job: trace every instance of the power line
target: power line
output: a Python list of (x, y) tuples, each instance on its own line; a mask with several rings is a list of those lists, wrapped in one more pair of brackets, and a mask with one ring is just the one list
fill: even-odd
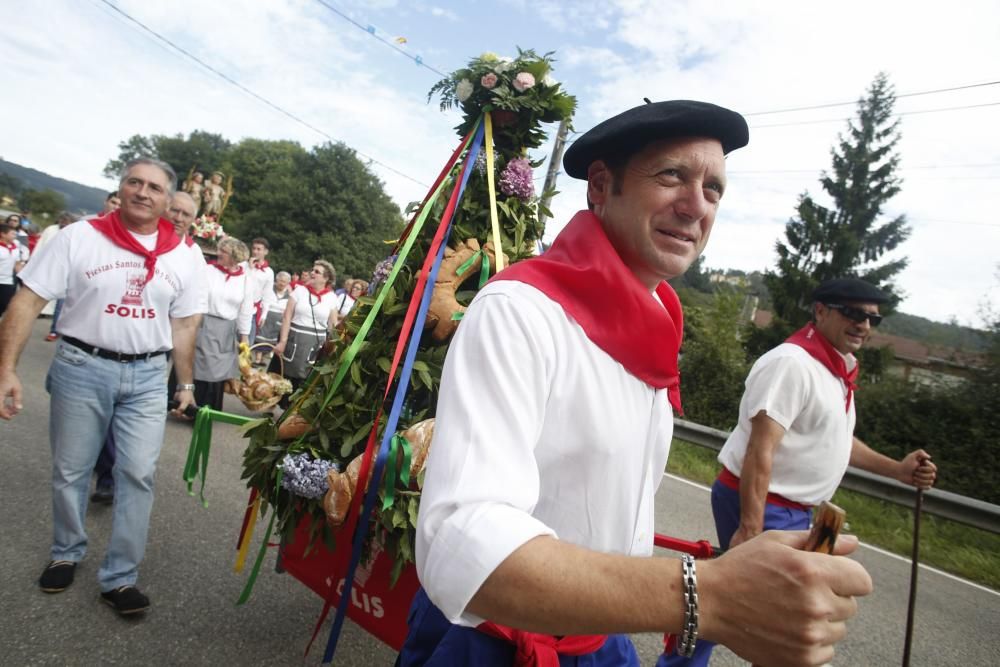
[(418, 65), (426, 68), (434, 72), (443, 78), (447, 78), (448, 75), (425, 63), (420, 55), (414, 56), (407, 50), (402, 48), (396, 43), (389, 41), (377, 34), (378, 31), (373, 24), (363, 25), (345, 13), (324, 0), (316, 0), (322, 5), (334, 13), (370, 35), (384, 44), (395, 50), (413, 61)]
[[(951, 107), (900, 112), (893, 115), (897, 118), (905, 116), (963, 110), (995, 106), (1000, 105), (1000, 101), (980, 104)], [(797, 121), (782, 123), (759, 125), (751, 125), (750, 129), (757, 129), (796, 126), (850, 121), (855, 119), (848, 117), (838, 118), (804, 121)]]
[[(250, 89), (210, 65), (180, 46), (156, 32), (118, 7), (109, 0), (99, 0), (104, 4), (157, 39), (235, 87), (283, 115), (333, 142), (338, 142), (338, 139)], [(357, 150), (353, 149), (357, 154), (378, 165), (423, 187), (429, 187), (429, 185), (382, 162)]]
[[(774, 110), (769, 111), (755, 112), (743, 114), (745, 116), (754, 116), (812, 110), (837, 107), (842, 106), (852, 106), (857, 104), (857, 100), (846, 102), (831, 103)], [(949, 92), (987, 86), (1000, 85), (1000, 81), (982, 82), (981, 83), (924, 91), (893, 95), (896, 99)]]

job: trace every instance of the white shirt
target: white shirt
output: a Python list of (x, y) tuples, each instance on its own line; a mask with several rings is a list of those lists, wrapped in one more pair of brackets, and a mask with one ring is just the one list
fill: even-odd
[(253, 289), (254, 303), (262, 301), (268, 291), (273, 292), (274, 278), (274, 270), (269, 266), (263, 269), (254, 268), (248, 260), (245, 264), (247, 270), (251, 275), (253, 283)]
[(11, 249), (4, 244), (0, 244), (0, 285), (14, 285), (14, 273), (15, 265), (19, 262), (26, 262), (29, 258), (29, 252), (26, 247), (14, 241), (15, 248)]
[(286, 307), (288, 299), (293, 291), (289, 286), (285, 290), (279, 297), (273, 288), (264, 293), (262, 300), (262, 307), (265, 312), (274, 312), (283, 313)]
[(350, 312), (355, 304), (356, 300), (354, 299), (345, 292), (337, 297), (338, 312), (342, 317), (346, 317)]
[(464, 609), (490, 573), (512, 552), (535, 536), (546, 535), (602, 552), (647, 556), (652, 553), (654, 495), (663, 475), (674, 424), (666, 390), (655, 390), (634, 376), (587, 338), (581, 327), (567, 316), (561, 306), (528, 284), (502, 280), (484, 287), (472, 302), (450, 346), (443, 371), (433, 444), (428, 458), (417, 529), (416, 562), (419, 578), (431, 599), (451, 622), (474, 626), (482, 621)]
[(332, 291), (326, 293), (320, 298), (313, 296), (304, 285), (297, 285), (293, 290), (290, 298), (296, 302), (291, 324), (303, 328), (314, 330), (327, 330), (330, 312), (339, 304), (339, 297)]
[(225, 320), (237, 322), (237, 331), (239, 335), (249, 335), (251, 328), (251, 321), (255, 312), (254, 303), (254, 281), (245, 271), (239, 275), (228, 275), (211, 265), (205, 272), (205, 292), (207, 299), (205, 314)]
[(206, 313), (208, 306), (208, 291), (206, 288), (206, 274), (208, 266), (204, 256), (202, 248), (196, 243), (188, 245), (186, 239), (182, 239), (181, 246), (187, 248), (191, 254), (198, 277), (193, 287), (197, 293), (198, 300), (197, 313)]
[[(799, 345), (783, 343), (765, 354), (754, 364), (745, 382), (746, 389), (740, 402), (739, 421), (717, 458), (736, 476), (740, 476), (752, 427), (750, 419), (763, 411), (787, 431), (774, 453), (769, 491), (799, 503), (813, 505), (830, 498), (839, 485), (849, 463), (856, 417), (854, 399), (846, 411), (847, 386)], [(848, 369), (857, 361), (848, 354)]]
[[(55, 236), (21, 272), (20, 277), (26, 285), (44, 299), (65, 299), (59, 322), (60, 333), (109, 351), (137, 354), (171, 349), (173, 345), (169, 319), (186, 317), (198, 313), (198, 291), (192, 288), (200, 276), (184, 243), (157, 258), (155, 274), (148, 284), (142, 285), (146, 274), (144, 258), (114, 244), (88, 222), (68, 226)], [(156, 235), (132, 235), (147, 248), (155, 247)]]

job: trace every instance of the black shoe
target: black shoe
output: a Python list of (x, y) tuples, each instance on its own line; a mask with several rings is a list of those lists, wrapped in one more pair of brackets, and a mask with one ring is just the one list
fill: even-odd
[(130, 585), (126, 585), (106, 592), (101, 592), (101, 598), (119, 614), (125, 616), (142, 613), (149, 609), (150, 603), (148, 597), (143, 594), (134, 586)]
[(40, 589), (44, 592), (49, 593), (58, 593), (63, 591), (73, 583), (76, 569), (78, 563), (62, 560), (57, 561), (51, 561), (46, 567), (38, 581)]
[(94, 503), (107, 504), (113, 503), (114, 497), (114, 491), (113, 487), (97, 487), (89, 500)]

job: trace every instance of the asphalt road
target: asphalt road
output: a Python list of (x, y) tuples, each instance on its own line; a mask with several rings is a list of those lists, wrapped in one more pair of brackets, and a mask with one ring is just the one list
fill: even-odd
[[(42, 340), (49, 322), (39, 319), (18, 368), (26, 391), (25, 411), (12, 422), (0, 422), (0, 497), (3, 517), (0, 556), (0, 665), (264, 665), (268, 666), (318, 664), (329, 625), (322, 630), (315, 650), (303, 664), (302, 654), (322, 605), (319, 599), (290, 576), (273, 573), (274, 554), (270, 552), (250, 601), (240, 608), (234, 605), (247, 577), (232, 573), (235, 542), (247, 493), (239, 478), (243, 442), (232, 426), (216, 425), (207, 485), (208, 508), (189, 496), (181, 479), (191, 429), (187, 424), (169, 421), (160, 461), (149, 543), (138, 583), (154, 605), (144, 619), (125, 621), (99, 600), (95, 574), (110, 532), (111, 507), (91, 506), (87, 517), (91, 551), (78, 570), (76, 583), (64, 593), (49, 596), (38, 591), (36, 580), (47, 561), (51, 534), (50, 457), (47, 437), (48, 401), (42, 384), (55, 345)], [(1000, 664), (1000, 594), (925, 568), (921, 571), (913, 665), (991, 666)], [(856, 555), (874, 577), (876, 592), (862, 601), (859, 616), (851, 623), (849, 640), (838, 647), (837, 665), (899, 664), (901, 660), (910, 562), (864, 547)], [(657, 531), (690, 540), (713, 535), (706, 489), (668, 476), (657, 498)], [(334, 664), (351, 666), (392, 665), (394, 652), (348, 621)], [(644, 664), (653, 664), (662, 644), (657, 635), (634, 636)], [(730, 652), (718, 650), (712, 666), (746, 665)], [(227, 396), (229, 411), (244, 412), (242, 405)]]

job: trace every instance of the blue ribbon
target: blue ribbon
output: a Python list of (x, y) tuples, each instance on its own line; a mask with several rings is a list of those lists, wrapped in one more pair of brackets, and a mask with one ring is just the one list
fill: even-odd
[[(377, 456), (373, 467), (372, 480), (365, 495), (362, 511), (353, 538), (352, 553), (336, 613), (324, 655), (323, 664), (330, 664), (336, 649), (349, 602), (354, 581), (354, 574), (359, 563), (364, 540), (368, 534), (368, 524), (376, 501), (379, 485), (373, 481), (381, 479), (387, 460), (392, 438), (395, 433), (409, 384), (435, 282), (458, 209), (456, 201), (456, 208), (432, 266), (413, 328), (391, 409)], [(484, 126), (480, 124), (465, 160), (457, 202), (461, 201), (466, 185), (483, 142)]]

